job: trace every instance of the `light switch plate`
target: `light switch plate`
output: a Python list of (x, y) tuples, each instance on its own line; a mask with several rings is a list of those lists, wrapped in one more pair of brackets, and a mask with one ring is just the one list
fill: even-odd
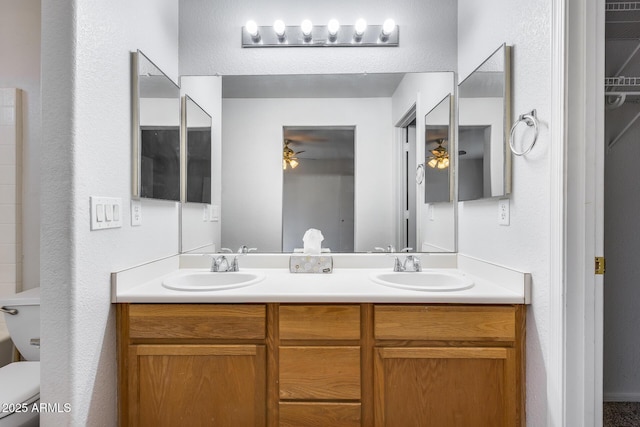
[(115, 228), (119, 228), (122, 226), (121, 215), (113, 216), (114, 211), (121, 212), (122, 201), (121, 198), (104, 197), (90, 196), (90, 213), (91, 217), (90, 224), (90, 230), (95, 230)]

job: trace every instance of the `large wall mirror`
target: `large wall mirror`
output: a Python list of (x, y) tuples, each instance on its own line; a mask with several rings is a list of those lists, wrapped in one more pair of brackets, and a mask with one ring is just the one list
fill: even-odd
[(509, 127), (511, 122), (511, 50), (510, 46), (502, 45), (465, 79), (460, 84), (458, 90), (458, 141), (459, 145), (458, 182), (458, 199), (462, 201), (505, 196), (511, 192), (511, 153), (508, 142)]
[(180, 201), (180, 91), (178, 86), (150, 60), (141, 51), (132, 52), (133, 118), (133, 181), (133, 197), (137, 197)]
[[(403, 245), (397, 231), (405, 221), (399, 196), (404, 178), (399, 172), (405, 158), (397, 122), (412, 109), (415, 116), (417, 156), (410, 168), (412, 175), (424, 153), (425, 114), (456, 88), (454, 72), (426, 73), (236, 76), (222, 76), (222, 159), (221, 246), (235, 250), (243, 244), (262, 252), (290, 252), (302, 246), (303, 231), (309, 228), (320, 228), (325, 236), (324, 247), (333, 252), (373, 252), (380, 247), (395, 246), (398, 251)], [(429, 218), (424, 211), (424, 188), (414, 188), (418, 202), (410, 215), (417, 221), (415, 250), (432, 250), (424, 242), (432, 228), (449, 235), (449, 245), (436, 251), (455, 251), (455, 209), (440, 209), (443, 219), (436, 215)], [(296, 169), (283, 169), (287, 147), (295, 157)], [(331, 183), (339, 183), (340, 191), (329, 190)], [(318, 217), (326, 211), (333, 215), (330, 220)]]

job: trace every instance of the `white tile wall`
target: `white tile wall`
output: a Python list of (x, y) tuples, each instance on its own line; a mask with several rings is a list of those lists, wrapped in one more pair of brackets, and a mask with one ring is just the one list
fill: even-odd
[[(21, 160), (22, 144), (22, 115), (21, 90), (13, 88), (0, 88), (0, 297), (19, 291), (22, 287), (22, 239), (21, 224), (22, 164)], [(0, 329), (4, 326), (0, 323)]]

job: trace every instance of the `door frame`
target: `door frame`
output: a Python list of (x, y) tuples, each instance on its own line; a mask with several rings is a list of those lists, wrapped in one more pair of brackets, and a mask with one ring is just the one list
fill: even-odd
[(550, 359), (547, 392), (549, 426), (580, 425), (602, 427), (603, 377), (603, 277), (594, 274), (594, 257), (603, 255), (604, 190), (604, 0), (559, 0), (552, 5), (552, 117), (559, 122), (551, 127), (552, 138), (551, 159), (551, 252)]

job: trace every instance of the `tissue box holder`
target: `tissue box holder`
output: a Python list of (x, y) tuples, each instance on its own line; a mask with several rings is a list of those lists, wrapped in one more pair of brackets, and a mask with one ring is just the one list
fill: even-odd
[(333, 268), (333, 261), (331, 256), (321, 255), (292, 255), (290, 258), (289, 268), (291, 273), (331, 273)]

